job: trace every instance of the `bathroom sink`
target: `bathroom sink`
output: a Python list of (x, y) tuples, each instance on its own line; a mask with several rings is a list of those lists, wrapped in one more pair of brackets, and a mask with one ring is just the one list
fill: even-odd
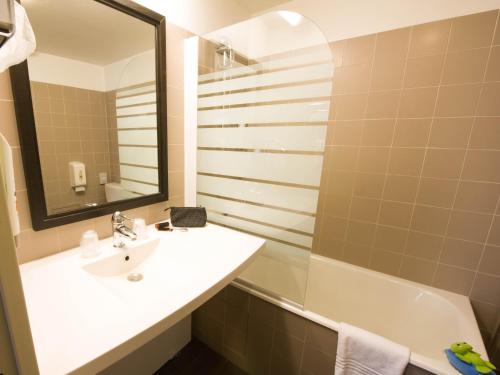
[[(154, 253), (158, 246), (160, 241), (159, 238), (151, 239), (152, 240), (141, 241), (141, 243), (129, 245), (115, 254), (84, 265), (83, 269), (93, 275), (103, 277), (127, 277), (131, 275), (138, 274), (142, 270), (144, 266)], [(134, 280), (134, 276), (132, 276), (130, 281), (141, 281), (139, 280)]]

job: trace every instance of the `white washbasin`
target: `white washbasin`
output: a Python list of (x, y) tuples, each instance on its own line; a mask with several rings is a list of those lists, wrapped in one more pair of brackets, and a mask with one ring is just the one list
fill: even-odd
[(116, 254), (94, 261), (83, 266), (84, 270), (96, 276), (105, 277), (125, 277), (133, 273), (141, 272), (148, 260), (151, 259), (151, 255), (156, 251), (160, 242), (159, 238), (142, 241), (136, 245), (137, 244), (132, 243)]

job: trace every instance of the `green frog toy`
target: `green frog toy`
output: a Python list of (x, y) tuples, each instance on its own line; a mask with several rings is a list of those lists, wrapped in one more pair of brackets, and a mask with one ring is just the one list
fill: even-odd
[(483, 374), (489, 374), (493, 372), (496, 368), (492, 363), (486, 360), (482, 359), (480, 354), (473, 351), (473, 349), (471, 345), (465, 342), (459, 342), (452, 344), (450, 349), (457, 358), (466, 363), (474, 366), (474, 368), (478, 373)]

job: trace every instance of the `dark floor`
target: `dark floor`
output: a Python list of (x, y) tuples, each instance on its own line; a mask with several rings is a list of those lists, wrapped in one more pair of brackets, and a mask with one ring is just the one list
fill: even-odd
[(220, 355), (195, 338), (193, 338), (190, 343), (181, 350), (178, 354), (155, 373), (155, 375), (247, 375), (245, 372), (235, 366)]

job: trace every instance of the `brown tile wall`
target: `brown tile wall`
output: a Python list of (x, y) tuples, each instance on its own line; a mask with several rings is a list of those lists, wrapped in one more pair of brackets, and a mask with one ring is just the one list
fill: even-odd
[[(337, 333), (249, 294), (229, 285), (192, 314), (192, 334), (240, 368), (253, 375), (332, 375), (335, 362), (337, 341)], [(405, 375), (425, 375), (430, 373), (411, 365), (405, 371)]]
[(336, 67), (333, 82), (333, 95), (313, 252), (325, 256), (470, 296), (486, 341), (497, 329), (500, 316), (500, 30), (498, 24), (498, 10), (404, 28), (332, 43), (331, 48)]
[[(52, 214), (78, 209), (86, 203), (105, 203), (104, 186), (99, 184), (98, 174), (103, 171), (111, 178), (110, 157), (110, 143), (108, 137), (108, 118), (105, 92), (84, 89), (67, 86), (31, 81), (31, 89), (44, 186), (48, 212)], [(84, 163), (86, 168), (87, 182), (85, 192), (76, 193), (70, 185), (68, 162), (79, 161)]]
[[(25, 178), (23, 170), (12, 93), (8, 71), (0, 75), (0, 131), (7, 139), (9, 144), (13, 147), (16, 179), (16, 190), (18, 198), (18, 206), (21, 222), (21, 231), (17, 253), (19, 262), (22, 263), (65, 250), (78, 245), (80, 237), (84, 230), (95, 229), (101, 238), (112, 235), (108, 216), (106, 216), (36, 232), (32, 230), (26, 189)], [(143, 217), (150, 223), (164, 219), (169, 216), (162, 211), (167, 206), (172, 205), (183, 206), (184, 181), (183, 164), (184, 157), (183, 148), (183, 57), (177, 52), (183, 50), (183, 39), (191, 35), (186, 31), (167, 23), (167, 93), (168, 121), (168, 151), (169, 201), (131, 210), (127, 213), (132, 217)]]

